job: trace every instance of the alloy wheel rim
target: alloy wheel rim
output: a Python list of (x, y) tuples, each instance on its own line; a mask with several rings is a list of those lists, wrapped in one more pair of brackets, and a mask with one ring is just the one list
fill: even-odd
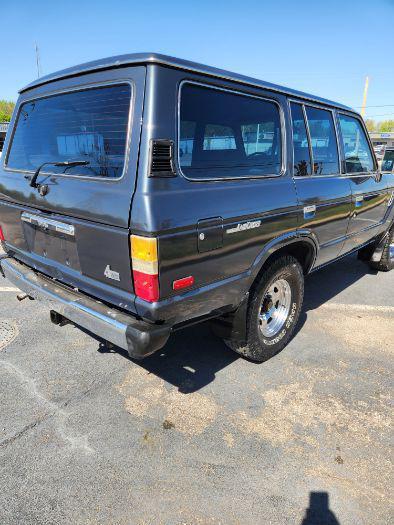
[(270, 285), (261, 301), (259, 311), (258, 318), (259, 328), (264, 337), (273, 337), (279, 333), (288, 318), (291, 306), (291, 288), (289, 283), (284, 279), (278, 279)]

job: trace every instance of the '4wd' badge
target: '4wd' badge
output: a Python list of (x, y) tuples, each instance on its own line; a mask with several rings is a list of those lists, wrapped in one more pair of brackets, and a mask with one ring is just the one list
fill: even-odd
[(113, 280), (120, 281), (120, 276), (118, 272), (111, 270), (110, 265), (107, 265), (104, 272), (104, 276), (108, 278)]

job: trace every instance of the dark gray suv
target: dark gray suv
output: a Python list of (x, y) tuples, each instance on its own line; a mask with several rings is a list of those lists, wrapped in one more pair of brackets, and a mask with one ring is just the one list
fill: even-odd
[(41, 78), (22, 89), (6, 141), (0, 167), (0, 237), (6, 253), (1, 260), (1, 272), (30, 298), (47, 301), (53, 323), (72, 322), (128, 351), (131, 357), (141, 358), (163, 347), (173, 330), (208, 319), (231, 348), (255, 361), (263, 361), (280, 351), (291, 338), (302, 308), (305, 275), (355, 250), (375, 268), (386, 271), (393, 268), (394, 173), (380, 172), (362, 118), (350, 108), (318, 97), (202, 65), (155, 54), (135, 54), (95, 61)]

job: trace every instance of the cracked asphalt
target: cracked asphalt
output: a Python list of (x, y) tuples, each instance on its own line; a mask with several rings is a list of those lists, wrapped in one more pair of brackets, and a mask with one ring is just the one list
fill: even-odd
[(299, 524), (388, 524), (393, 522), (392, 485), (392, 390), (394, 318), (394, 272), (376, 275), (354, 257), (349, 257), (307, 278), (305, 310), (298, 333), (282, 354), (259, 366), (237, 356), (210, 333), (209, 324), (195, 326), (173, 336), (163, 351), (141, 362), (133, 362), (122, 353), (111, 351), (92, 336), (72, 326), (58, 327), (49, 323), (49, 314), (41, 304), (26, 300), (18, 304), (10, 283), (0, 278), (0, 525), (21, 524), (163, 524), (167, 525), (196, 524)]

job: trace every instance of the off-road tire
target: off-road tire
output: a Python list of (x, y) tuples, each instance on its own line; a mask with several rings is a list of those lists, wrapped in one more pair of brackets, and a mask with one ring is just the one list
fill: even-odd
[(394, 226), (392, 226), (386, 239), (381, 260), (379, 262), (375, 262), (371, 261), (369, 264), (372, 269), (384, 272), (387, 272), (394, 269), (394, 260), (390, 258), (390, 245), (394, 243)]
[[(288, 344), (294, 333), (300, 314), (302, 308), (304, 293), (304, 278), (302, 268), (298, 260), (291, 256), (283, 256), (274, 261), (264, 272), (259, 280), (252, 288), (247, 313), (246, 344), (242, 344), (233, 340), (225, 340), (226, 345), (234, 351), (255, 362), (263, 362), (269, 359), (278, 353)], [(258, 318), (263, 298), (270, 286), (279, 279), (285, 279), (290, 286), (291, 294), (291, 304), (289, 312), (284, 324), (278, 333), (270, 338), (264, 335), (260, 329)]]

